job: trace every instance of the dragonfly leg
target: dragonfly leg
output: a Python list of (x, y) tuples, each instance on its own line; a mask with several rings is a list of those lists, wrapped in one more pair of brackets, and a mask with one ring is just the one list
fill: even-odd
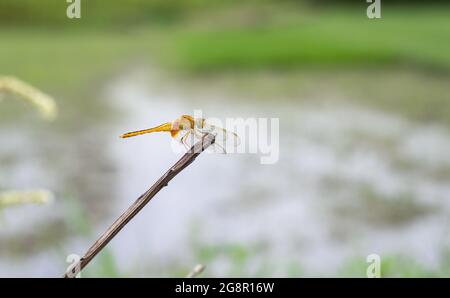
[(189, 151), (189, 146), (186, 141), (188, 136), (192, 133), (189, 130), (181, 139), (182, 144), (183, 144), (187, 151), (188, 149)]

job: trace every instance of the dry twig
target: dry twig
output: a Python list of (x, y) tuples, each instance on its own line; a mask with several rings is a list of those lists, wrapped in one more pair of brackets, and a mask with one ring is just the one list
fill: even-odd
[(173, 166), (147, 191), (142, 195), (116, 220), (100, 237), (88, 250), (82, 258), (72, 266), (70, 268), (64, 275), (65, 278), (71, 278), (76, 277), (103, 248), (111, 241), (132, 218), (141, 211), (141, 210), (163, 187), (167, 186), (170, 181), (185, 168), (193, 162), (199, 154), (209, 147), (216, 140), (213, 134), (206, 134), (200, 142), (198, 142)]

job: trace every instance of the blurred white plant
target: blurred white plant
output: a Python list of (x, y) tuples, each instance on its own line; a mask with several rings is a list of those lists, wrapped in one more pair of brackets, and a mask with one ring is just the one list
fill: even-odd
[(38, 109), (45, 120), (51, 121), (55, 119), (57, 115), (57, 107), (54, 99), (48, 95), (44, 93), (30, 85), (16, 78), (7, 76), (0, 76), (0, 93), (8, 93), (16, 95), (26, 100)]
[[(16, 78), (8, 76), (0, 76), (0, 96), (4, 93), (9, 93), (18, 96), (27, 101), (37, 108), (45, 120), (51, 121), (55, 119), (57, 115), (57, 108), (55, 100), (53, 98), (28, 84)], [(52, 201), (54, 196), (50, 191), (46, 190), (23, 191), (13, 190), (7, 191), (0, 191), (0, 209), (16, 205), (30, 203), (44, 204)]]
[(10, 190), (12, 191), (8, 191), (0, 192), (0, 209), (11, 206), (31, 203), (40, 204), (45, 204), (53, 202), (54, 197), (53, 193), (47, 190), (20, 191)]

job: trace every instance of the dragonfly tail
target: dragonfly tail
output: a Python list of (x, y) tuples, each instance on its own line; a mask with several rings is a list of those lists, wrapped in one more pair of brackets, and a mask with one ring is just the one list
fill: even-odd
[(149, 133), (158, 132), (170, 132), (172, 129), (172, 123), (168, 122), (156, 127), (148, 129), (131, 132), (126, 133), (122, 135), (121, 134), (121, 138), (127, 138), (136, 136)]

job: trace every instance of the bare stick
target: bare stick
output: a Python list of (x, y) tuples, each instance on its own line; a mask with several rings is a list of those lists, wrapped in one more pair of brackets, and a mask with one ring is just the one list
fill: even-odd
[(198, 142), (176, 163), (147, 191), (142, 195), (116, 220), (99, 238), (88, 250), (82, 258), (72, 266), (69, 269), (64, 275), (65, 278), (72, 278), (77, 276), (89, 263), (123, 228), (163, 187), (167, 186), (170, 181), (185, 168), (193, 162), (199, 154), (209, 147), (216, 140), (213, 134), (207, 134)]
[(203, 266), (205, 265), (199, 264), (194, 267), (194, 269), (185, 277), (188, 278), (194, 278), (201, 274), (205, 269), (207, 267)]

